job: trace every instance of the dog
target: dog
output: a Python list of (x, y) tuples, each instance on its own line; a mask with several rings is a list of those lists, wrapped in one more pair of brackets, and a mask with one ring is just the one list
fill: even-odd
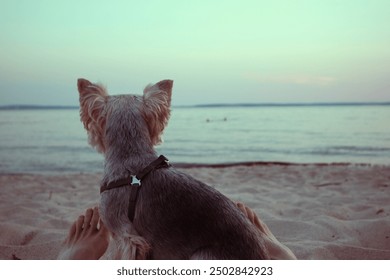
[[(263, 241), (262, 233), (257, 230), (231, 200), (213, 188), (192, 177), (169, 166), (165, 158), (158, 157), (153, 147), (160, 143), (162, 133), (169, 120), (173, 80), (165, 80), (146, 86), (142, 95), (117, 95), (109, 96), (106, 89), (101, 85), (92, 83), (85, 79), (78, 79), (77, 85), (80, 103), (80, 119), (87, 131), (90, 145), (105, 156), (104, 171), (101, 185), (105, 187), (101, 194), (101, 199), (99, 209), (102, 221), (111, 232), (117, 248), (116, 258), (123, 259), (269, 259), (269, 255)], [(134, 175), (144, 173), (142, 179)], [(117, 185), (124, 180), (130, 182)]]

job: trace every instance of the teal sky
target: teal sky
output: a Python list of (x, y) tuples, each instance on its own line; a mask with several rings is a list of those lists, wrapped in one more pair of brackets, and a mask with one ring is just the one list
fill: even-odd
[(168, 78), (174, 80), (173, 104), (182, 105), (212, 103), (313, 102), (373, 102), (390, 101), (390, 1), (331, 0), (317, 1), (245, 1), (156, 1), (108, 1), (0, 0), (0, 105), (17, 104), (78, 105), (76, 79), (82, 77), (105, 84), (111, 94), (130, 93), (141, 93), (146, 84)]

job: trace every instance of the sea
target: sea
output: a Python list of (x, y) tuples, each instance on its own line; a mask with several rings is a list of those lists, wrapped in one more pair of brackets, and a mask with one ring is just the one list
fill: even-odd
[[(163, 137), (164, 142), (156, 148), (158, 154), (164, 154), (174, 165), (212, 165), (250, 163), (348, 163), (382, 165), (390, 165), (390, 104), (337, 104), (231, 105), (221, 105), (173, 107), (169, 123), (164, 132)], [(9, 108), (0, 110), (0, 173), (85, 173), (102, 171), (104, 158), (87, 144), (87, 134), (80, 121), (78, 108)]]

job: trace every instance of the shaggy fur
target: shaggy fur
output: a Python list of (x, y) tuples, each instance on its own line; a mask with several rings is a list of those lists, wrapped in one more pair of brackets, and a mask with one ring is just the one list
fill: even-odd
[[(103, 222), (112, 233), (118, 249), (116, 258), (133, 259), (267, 259), (268, 255), (261, 234), (238, 209), (232, 201), (213, 188), (173, 168), (162, 168), (154, 171), (144, 178), (136, 203), (136, 210), (133, 223), (126, 217), (129, 204), (129, 189), (125, 187), (105, 191), (101, 195), (100, 212)], [(157, 158), (154, 146), (161, 142), (161, 134), (169, 119), (173, 81), (165, 80), (145, 88), (143, 96), (131, 95), (109, 96), (103, 86), (89, 82), (84, 79), (78, 79), (78, 88), (80, 99), (80, 117), (89, 136), (89, 143), (105, 156), (104, 174), (102, 184), (135, 175)]]

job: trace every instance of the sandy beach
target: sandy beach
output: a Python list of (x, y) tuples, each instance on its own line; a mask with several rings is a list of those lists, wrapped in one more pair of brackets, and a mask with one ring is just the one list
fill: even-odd
[[(250, 164), (227, 166), (188, 166), (182, 170), (215, 187), (234, 201), (241, 201), (251, 207), (268, 226), (278, 239), (289, 247), (299, 259), (390, 259), (390, 166), (338, 164), (313, 164), (301, 165), (268, 163), (270, 164)], [(97, 205), (99, 200), (99, 182), (101, 174), (36, 175), (28, 174), (0, 174), (0, 259), (55, 259), (72, 222), (89, 207)]]

